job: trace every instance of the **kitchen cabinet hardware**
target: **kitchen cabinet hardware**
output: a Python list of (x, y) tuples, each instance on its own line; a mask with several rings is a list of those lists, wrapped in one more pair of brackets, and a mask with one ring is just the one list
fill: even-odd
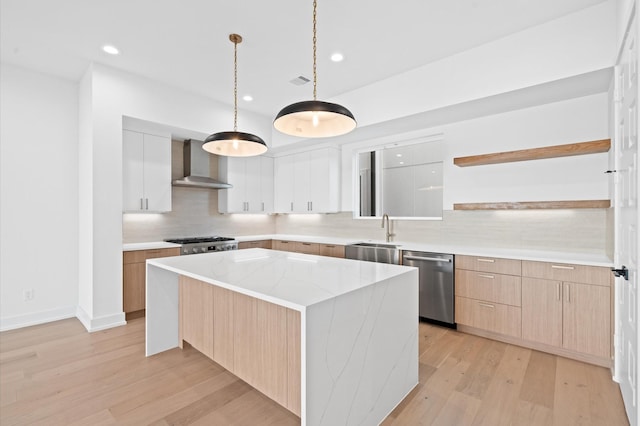
[(495, 279), (495, 276), (494, 275), (480, 274), (479, 273), (478, 277), (490, 279)]
[(569, 303), (571, 302), (570, 291), (570, 284), (566, 283), (568, 284), (565, 284), (565, 292), (566, 302)]
[(559, 281), (556, 286), (557, 288), (557, 300), (560, 301), (561, 299), (561, 284)]
[(453, 259), (445, 258), (439, 258), (420, 256), (414, 256), (406, 255), (402, 258), (409, 260), (418, 260), (427, 261), (440, 262), (444, 262), (451, 263)]
[(478, 258), (477, 261), (480, 262), (494, 263), (495, 261), (494, 259), (490, 259)]
[(537, 148), (486, 154), (454, 158), (454, 164), (461, 167), (495, 164), (543, 159), (599, 153), (608, 152), (611, 146), (611, 139), (603, 139), (594, 141), (551, 146)]
[(140, 198), (140, 210), (144, 209), (143, 208), (143, 198)]
[(571, 266), (561, 265), (551, 265), (551, 268), (556, 269), (571, 270), (575, 270), (575, 267)]
[(147, 197), (145, 200), (145, 209), (148, 210), (149, 208), (149, 202)]
[(485, 307), (493, 309), (495, 308), (495, 305), (490, 304), (481, 302), (478, 302), (479, 305)]

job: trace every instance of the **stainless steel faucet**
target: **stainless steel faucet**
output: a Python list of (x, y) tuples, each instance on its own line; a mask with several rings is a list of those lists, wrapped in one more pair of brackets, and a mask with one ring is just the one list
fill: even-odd
[(392, 238), (393, 236), (394, 238), (395, 234), (391, 232), (392, 224), (392, 223), (388, 215), (389, 214), (384, 213), (382, 217), (382, 221), (381, 228), (385, 228), (385, 218), (386, 220), (386, 242), (390, 242)]

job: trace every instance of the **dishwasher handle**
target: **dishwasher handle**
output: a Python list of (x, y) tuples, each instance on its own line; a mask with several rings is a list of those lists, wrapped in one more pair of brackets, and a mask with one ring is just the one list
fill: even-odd
[(449, 263), (452, 262), (452, 259), (446, 258), (437, 258), (431, 257), (415, 256), (407, 255), (402, 257), (405, 260), (430, 261), (437, 262), (445, 262)]

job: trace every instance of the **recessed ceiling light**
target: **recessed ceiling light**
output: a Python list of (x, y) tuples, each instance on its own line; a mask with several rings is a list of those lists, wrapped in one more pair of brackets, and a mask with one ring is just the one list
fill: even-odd
[(402, 157), (402, 154), (396, 154), (396, 157)]
[(405, 163), (402, 161), (400, 161), (399, 164), (402, 165)]
[(249, 102), (251, 102), (253, 99), (254, 98), (250, 95), (245, 95), (244, 97), (243, 95), (243, 100)]
[(331, 60), (334, 62), (341, 62), (344, 58), (344, 56), (340, 53), (336, 53), (338, 52), (331, 54)]
[(118, 55), (119, 53), (119, 51), (115, 46), (111, 45), (104, 45), (102, 49), (105, 52), (112, 55)]

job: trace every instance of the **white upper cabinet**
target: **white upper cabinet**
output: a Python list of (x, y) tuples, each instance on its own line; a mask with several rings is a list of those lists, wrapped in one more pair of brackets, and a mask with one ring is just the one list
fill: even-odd
[(274, 180), (273, 173), (273, 158), (261, 156), (254, 157), (221, 157), (219, 161), (219, 175), (220, 179), (233, 185), (233, 188), (218, 190), (219, 213), (273, 213), (273, 196), (274, 192), (273, 185)]
[(123, 130), (123, 212), (166, 212), (171, 210), (171, 138), (127, 130)]
[(339, 211), (340, 169), (340, 151), (334, 148), (324, 148), (276, 158), (275, 163), (275, 211), (279, 213), (331, 213)]

